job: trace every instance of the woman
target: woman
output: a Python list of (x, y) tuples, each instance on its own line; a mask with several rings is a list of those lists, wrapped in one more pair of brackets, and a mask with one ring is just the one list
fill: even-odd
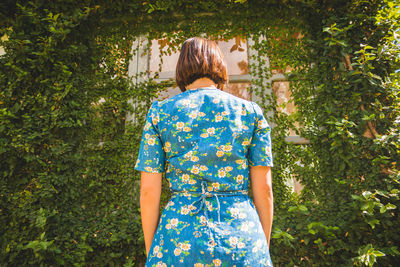
[[(215, 42), (195, 37), (185, 41), (182, 46), (176, 69), (176, 81), (182, 92), (171, 98), (153, 103), (148, 113), (135, 170), (141, 171), (141, 189), (140, 200), (142, 221), (147, 255), (146, 266), (272, 266), (268, 249), (273, 215), (273, 202), (271, 170), (273, 164), (270, 135), (271, 129), (263, 115), (261, 108), (254, 102), (244, 100), (222, 91), (227, 79), (227, 71), (222, 54)], [(159, 219), (161, 187), (163, 172), (169, 183), (172, 196)], [(249, 179), (251, 183), (253, 201), (248, 195)]]

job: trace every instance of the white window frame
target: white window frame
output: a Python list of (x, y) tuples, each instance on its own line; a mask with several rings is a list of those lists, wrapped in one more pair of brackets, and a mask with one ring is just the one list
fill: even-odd
[[(132, 51), (136, 51), (129, 63), (128, 74), (132, 79), (132, 81), (136, 84), (140, 83), (149, 78), (150, 59), (151, 53), (148, 51), (150, 47), (148, 39), (142, 36), (135, 40), (132, 47)], [(275, 82), (281, 82), (288, 81), (287, 76), (281, 73), (271, 74), (269, 79), (265, 81), (266, 93), (268, 94), (272, 94), (272, 84)], [(251, 74), (244, 74), (242, 75), (229, 75), (229, 83), (250, 83), (252, 79)], [(253, 62), (253, 56), (256, 55), (257, 51), (251, 48), (254, 44), (254, 40), (252, 38), (248, 38), (246, 43), (248, 56), (248, 64), (257, 64), (257, 62)], [(297, 135), (290, 136), (286, 136), (285, 141), (290, 143), (302, 145), (303, 144), (310, 144), (309, 140), (306, 139)], [(165, 72), (160, 72), (158, 76), (155, 80), (157, 82), (165, 81), (175, 77), (175, 71), (167, 71)], [(256, 94), (252, 94), (250, 101), (259, 102), (259, 98)], [(266, 116), (273, 117), (273, 111), (269, 111)], [(126, 119), (130, 120), (134, 120), (134, 114), (132, 114)], [(269, 61), (267, 58), (265, 67), (269, 68)], [(141, 73), (145, 73), (147, 75), (136, 77)], [(270, 124), (273, 129), (275, 124), (271, 122)]]

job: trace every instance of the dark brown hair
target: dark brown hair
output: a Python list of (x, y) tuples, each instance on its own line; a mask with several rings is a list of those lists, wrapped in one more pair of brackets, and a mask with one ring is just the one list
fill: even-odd
[(228, 80), (227, 69), (223, 58), (223, 54), (215, 42), (207, 39), (196, 37), (187, 39), (182, 45), (176, 68), (176, 82), (182, 92), (186, 91), (186, 86), (192, 83), (199, 78), (208, 78), (215, 82), (219, 89), (223, 89), (224, 85)]

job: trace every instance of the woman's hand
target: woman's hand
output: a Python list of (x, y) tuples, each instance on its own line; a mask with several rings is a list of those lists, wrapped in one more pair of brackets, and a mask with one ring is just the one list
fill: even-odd
[(142, 225), (144, 235), (146, 251), (146, 255), (148, 256), (150, 250), (151, 244), (153, 239), (158, 225), (159, 217), (160, 202), (162, 182), (162, 173), (153, 173), (141, 172), (140, 204)]
[(250, 175), (252, 192), (253, 192), (253, 200), (257, 210), (264, 232), (268, 242), (268, 247), (270, 243), (270, 238), (272, 226), (273, 216), (273, 200), (272, 181), (272, 177), (271, 170), (270, 166), (249, 166)]

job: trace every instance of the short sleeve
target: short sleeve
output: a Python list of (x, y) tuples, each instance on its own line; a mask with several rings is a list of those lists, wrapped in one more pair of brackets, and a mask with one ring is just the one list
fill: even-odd
[(253, 135), (249, 149), (248, 154), (248, 160), (250, 166), (269, 166), (273, 167), (272, 147), (271, 138), (271, 128), (264, 116), (262, 110), (258, 104), (254, 102), (251, 102), (253, 105), (255, 113), (255, 122)]
[(151, 173), (159, 173), (164, 172), (165, 164), (165, 154), (163, 149), (163, 145), (161, 139), (158, 129), (158, 125), (160, 120), (157, 110), (158, 106), (158, 102), (154, 101), (151, 106), (148, 112), (146, 119), (145, 125), (143, 131), (138, 157), (134, 169)]

